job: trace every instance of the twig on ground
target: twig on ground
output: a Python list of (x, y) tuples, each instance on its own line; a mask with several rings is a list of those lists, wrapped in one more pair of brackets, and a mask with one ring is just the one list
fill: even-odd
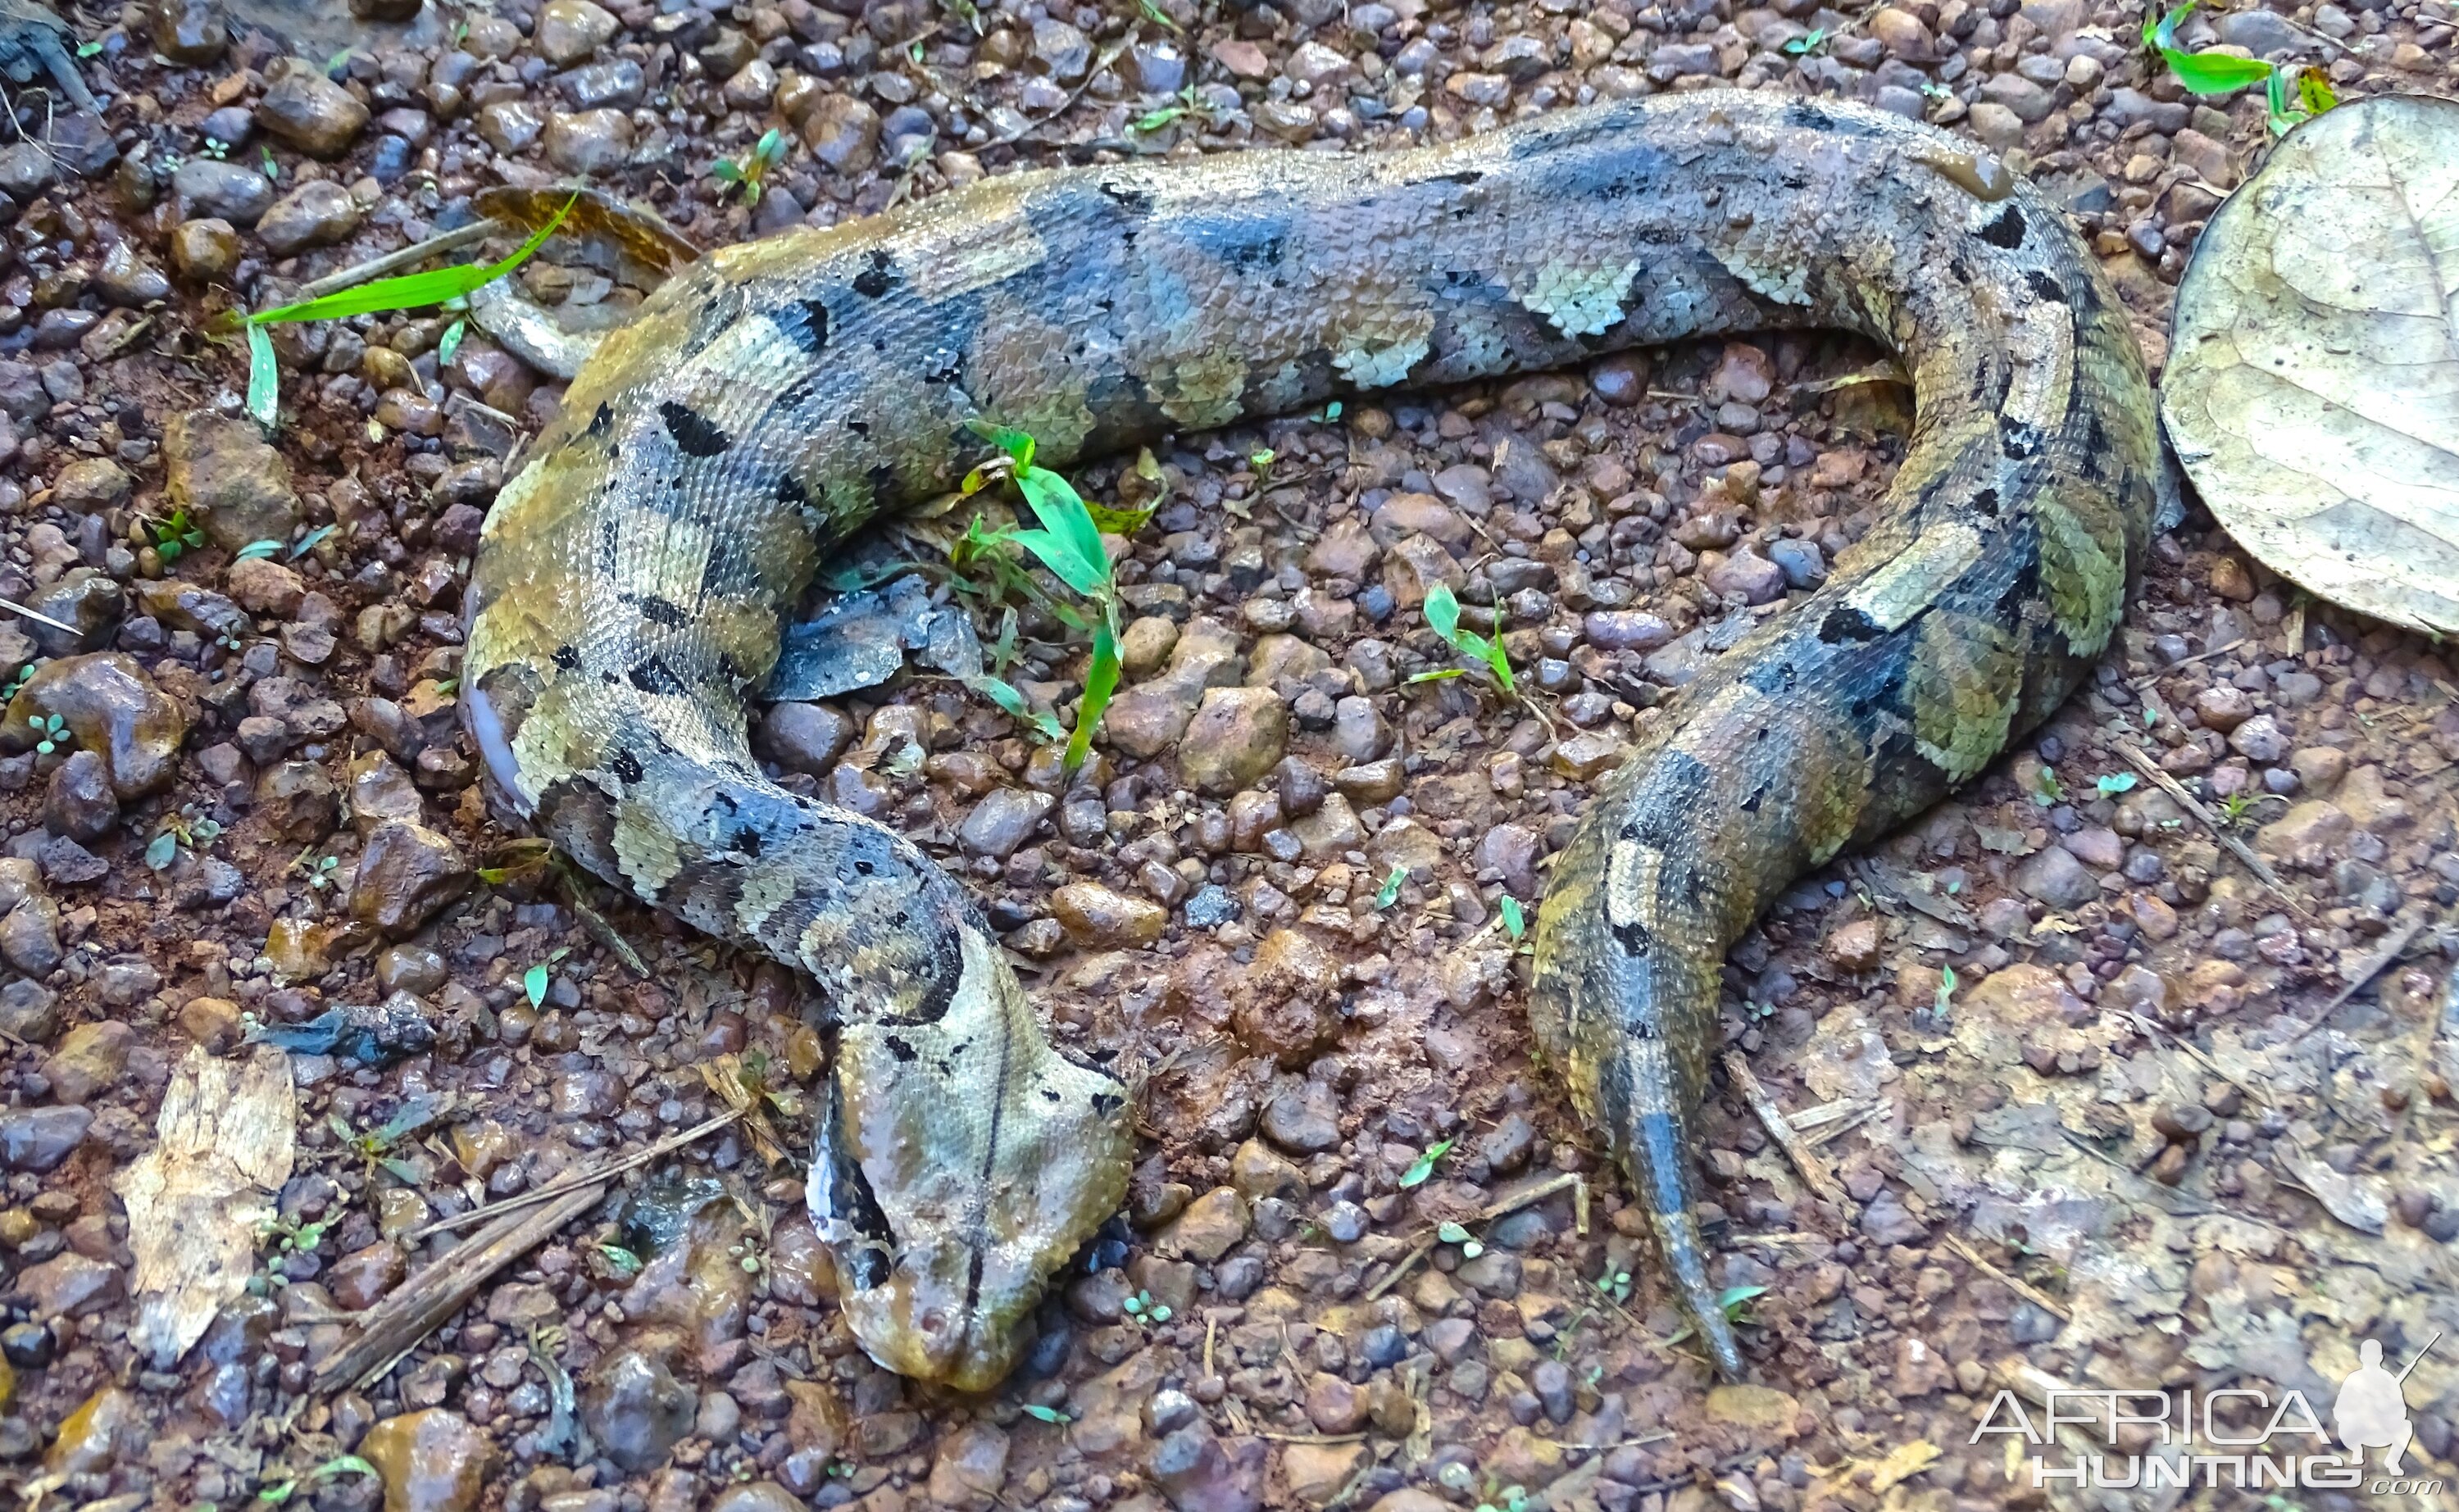
[(481, 219), (313, 281), (302, 286), (296, 303), (303, 303), (364, 284), (430, 259), (480, 242), (503, 228), (493, 219)]
[[(1488, 1222), (1531, 1205), (1568, 1187), (1574, 1190), (1575, 1227), (1583, 1237), (1588, 1228), (1588, 1205), (1586, 1180), (1576, 1172), (1565, 1172), (1501, 1199), (1482, 1210), (1473, 1222)], [(1394, 1269), (1364, 1294), (1368, 1303), (1380, 1298), (1432, 1251), (1440, 1241), (1432, 1232), (1392, 1268)]]
[(2205, 828), (2272, 892), (2301, 917), (2312, 919), (2302, 901), (2293, 894), (2270, 866), (2244, 842), (2229, 832), (2217, 816), (2154, 762), (2147, 752), (2131, 741), (2119, 740), (2113, 744), (2121, 755)]
[(1950, 1232), (1945, 1237), (1947, 1245), (1979, 1270), (2003, 1284), (2021, 1297), (2064, 1321), (2071, 1321), (2071, 1311), (2035, 1287), (2004, 1270), (1983, 1257), (1959, 1235)]
[(1741, 1052), (1730, 1050), (1724, 1060), (1730, 1080), (1814, 1194), (1840, 1208), (1849, 1200), (1824, 1161), (1796, 1133)]
[(527, 1213), (508, 1213), (410, 1279), (364, 1315), (365, 1325), (359, 1335), (320, 1366), (315, 1379), (319, 1389), (368, 1388), (389, 1372), (436, 1327), (452, 1316), (494, 1275), (601, 1200), (608, 1188), (602, 1180), (563, 1191), (554, 1203)]
[(2340, 990), (2313, 1019), (2288, 1038), (2285, 1043), (2294, 1044), (2323, 1026), (2339, 1009), (2398, 958), (2427, 925), (2429, 915), (2420, 911), (2409, 915), (2404, 927), (2393, 931), (2380, 950), (2361, 963)]
[(48, 626), (73, 634), (81, 636), (85, 633), (74, 625), (69, 624), (5, 598), (0, 598), (0, 608)]
[(669, 1137), (635, 1154), (587, 1171), (568, 1173), (535, 1189), (488, 1206), (432, 1221), (404, 1236), (410, 1243), (555, 1198), (587, 1185), (601, 1182), (646, 1164), (691, 1144), (737, 1121), (743, 1115), (731, 1110)]
[(1105, 49), (1097, 56), (1082, 81), (1076, 86), (1057, 107), (1015, 131), (991, 139), (984, 147), (1014, 144), (1057, 122), (1068, 113), (1096, 80), (1123, 55), (1128, 44), (1121, 41)]

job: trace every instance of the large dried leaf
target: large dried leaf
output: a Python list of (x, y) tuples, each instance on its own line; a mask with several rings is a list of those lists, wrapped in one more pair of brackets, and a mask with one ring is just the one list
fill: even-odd
[(248, 1060), (218, 1060), (193, 1047), (175, 1071), (159, 1109), (157, 1145), (127, 1167), (114, 1184), (127, 1210), (138, 1311), (130, 1339), (158, 1369), (168, 1369), (194, 1344), (222, 1307), (241, 1294), (255, 1265), (261, 1226), (274, 1216), (274, 1199), (293, 1172), (297, 1106), (286, 1055), (262, 1047)]
[(2459, 631), (2459, 102), (2421, 96), (2383, 96), (2338, 107), (2299, 126), (2277, 145), (2267, 165), (2211, 218), (2179, 289), (2162, 402), (2170, 437), (2208, 507), (2230, 533), (2273, 570), (2339, 603), (2407, 628)]

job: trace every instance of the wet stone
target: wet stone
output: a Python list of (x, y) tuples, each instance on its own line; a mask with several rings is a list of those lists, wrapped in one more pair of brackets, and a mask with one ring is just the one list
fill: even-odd
[(172, 233), (172, 262), (182, 276), (194, 282), (208, 282), (228, 276), (237, 265), (242, 249), (238, 232), (232, 221), (215, 217), (202, 217), (181, 222)]
[(255, 228), (269, 251), (283, 258), (309, 248), (334, 244), (346, 239), (359, 225), (363, 212), (347, 190), (328, 180), (313, 180), (304, 183), (267, 207)]
[(561, 69), (583, 61), (613, 37), (620, 26), (614, 13), (589, 0), (550, 0), (538, 10), (534, 35), (536, 52), (549, 63)]
[(621, 167), (633, 149), (633, 129), (629, 116), (620, 111), (612, 108), (556, 114), (549, 116), (544, 136), (545, 151), (550, 161), (561, 171), (585, 177), (609, 174)]
[(2097, 879), (2072, 852), (2061, 846), (2050, 846), (2029, 857), (2016, 870), (2015, 884), (2021, 891), (2054, 909), (2072, 910), (2098, 898), (2100, 891)]
[(607, 1356), (592, 1371), (584, 1403), (584, 1419), (603, 1453), (625, 1470), (645, 1469), (663, 1461), (676, 1444), (691, 1430), (698, 1404), (696, 1394), (677, 1380), (663, 1360), (638, 1348), (625, 1348)]
[(1058, 804), (1054, 796), (1028, 788), (1000, 788), (984, 796), (974, 808), (957, 830), (958, 843), (968, 853), (1006, 859), (1025, 842)]
[(65, 1035), (53, 1054), (45, 1060), (43, 1074), (53, 1084), (53, 1096), (63, 1104), (83, 1105), (112, 1088), (125, 1069), (136, 1039), (135, 1031), (127, 1024), (113, 1018), (77, 1025)]
[(156, 0), (148, 9), (151, 19), (151, 38), (154, 50), (180, 66), (199, 66), (212, 63), (221, 56), (228, 43), (228, 29), (217, 0)]
[(243, 229), (253, 226), (277, 197), (275, 187), (261, 172), (237, 164), (200, 157), (184, 161), (173, 174), (171, 186), (174, 197), (187, 218), (212, 220)]
[(393, 822), (378, 827), (366, 841), (349, 898), (351, 915), (389, 938), (407, 938), (468, 891), (475, 874), (456, 845), (445, 835), (415, 823)]
[(75, 750), (53, 771), (47, 787), (43, 820), (51, 832), (85, 842), (99, 841), (117, 830), (120, 808), (103, 758), (91, 750)]
[(1091, 949), (1137, 949), (1158, 941), (1168, 921), (1167, 910), (1146, 899), (1128, 896), (1093, 882), (1074, 882), (1055, 890), (1049, 901), (1052, 914), (1078, 943)]
[(1252, 787), (1282, 759), (1290, 734), (1290, 709), (1275, 691), (1261, 686), (1208, 689), (1180, 740), (1179, 765), (1182, 776), (1195, 789), (1218, 797)]
[(0, 1111), (0, 1159), (11, 1170), (42, 1173), (57, 1167), (84, 1138), (95, 1118), (91, 1110), (81, 1106), (44, 1106)]
[(215, 543), (233, 555), (255, 539), (290, 540), (299, 520), (299, 504), (287, 461), (264, 440), (254, 422), (198, 410), (175, 416), (164, 429), (163, 447), (170, 501), (200, 521)]
[(1329, 1085), (1317, 1081), (1291, 1081), (1283, 1082), (1266, 1105), (1261, 1124), (1263, 1135), (1283, 1149), (1295, 1154), (1311, 1154), (1336, 1147), (1340, 1140), (1338, 1094)]
[(370, 118), (368, 109), (342, 87), (310, 68), (294, 66), (267, 88), (255, 112), (258, 124), (285, 144), (315, 157), (329, 158), (344, 153)]
[(368, 1430), (357, 1452), (376, 1467), (384, 1486), (386, 1512), (473, 1512), (483, 1496), (499, 1458), (494, 1438), (458, 1414), (441, 1409), (431, 1409), (385, 1419)]

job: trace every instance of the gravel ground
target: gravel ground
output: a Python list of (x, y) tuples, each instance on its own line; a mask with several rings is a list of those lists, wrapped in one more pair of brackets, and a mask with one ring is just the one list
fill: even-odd
[[(279, 328), (287, 412), (271, 448), (241, 413), (243, 361), (204, 321), (472, 219), (476, 193), (585, 175), (651, 205), (701, 246), (860, 214), (1011, 169), (1103, 156), (1445, 141), (1547, 107), (1721, 83), (1847, 95), (1965, 130), (2050, 185), (2106, 261), (2156, 369), (2185, 249), (2266, 138), (2260, 99), (2188, 99), (2133, 46), (2140, 13), (2061, 0), (1734, 10), (1730, 0), (1115, 6), (504, 1), (488, 10), (166, 0), (84, 20), (102, 125), (17, 95), (26, 140), (0, 150), (12, 231), (0, 304), (0, 590), (85, 632), (0, 624), (0, 675), (21, 683), (0, 734), (1, 1054), (0, 1480), (95, 1508), (310, 1502), (322, 1512), (655, 1512), (1026, 1507), (1978, 1508), (2049, 1504), (1972, 1425), (2001, 1388), (2299, 1386), (2324, 1402), (2370, 1336), (2398, 1363), (2459, 1317), (2459, 1029), (2443, 1009), (2442, 962), (2459, 950), (2459, 671), (2441, 649), (2313, 604), (2246, 561), (2198, 511), (2160, 541), (2129, 623), (2092, 683), (2028, 747), (1881, 850), (1808, 878), (1734, 955), (1725, 1033), (1833, 1175), (1820, 1198), (1732, 1090), (1701, 1119), (1723, 1283), (1743, 1289), (1757, 1385), (1713, 1390), (1651, 1280), (1620, 1184), (1527, 1050), (1508, 899), (1529, 909), (1591, 786), (1665, 697), (1864, 531), (1909, 416), (1866, 349), (1817, 337), (1679, 347), (1489, 389), (1404, 397), (1157, 448), (1167, 494), (1122, 561), (1129, 684), (1074, 782), (1004, 714), (940, 679), (772, 710), (759, 736), (785, 780), (899, 825), (970, 878), (1065, 1036), (1138, 1072), (1146, 1143), (1125, 1219), (1045, 1309), (1030, 1364), (989, 1399), (940, 1398), (870, 1366), (838, 1322), (793, 1171), (739, 1124), (656, 1164), (511, 1267), (367, 1390), (316, 1386), (366, 1311), (456, 1241), (419, 1228), (701, 1124), (746, 1067), (789, 1150), (823, 1049), (789, 976), (504, 850), (453, 724), (458, 592), (506, 457), (557, 406), (542, 354), (422, 315)], [(144, 1349), (124, 1182), (194, 1046), (240, 1066), (251, 1031), (345, 1035), (292, 1057), (299, 1146), (249, 1287), (182, 1356)], [(2452, 11), (2436, 0), (2198, 12), (2181, 37), (2320, 64), (2344, 94), (2448, 87)], [(1527, 699), (1414, 674), (1454, 663), (1417, 608), (1436, 580), (1498, 612)], [(2407, 1378), (2417, 1474), (2453, 1474), (2459, 1378), (2447, 1347)], [(639, 296), (595, 268), (538, 263), (521, 286), (576, 329)], [(1085, 659), (1030, 604), (1016, 681), (1037, 704), (1069, 704)], [(787, 146), (754, 208), (705, 171), (777, 126)], [(2355, 1506), (2367, 1493), (2196, 1491), (2101, 1504)], [(1096, 499), (1145, 485), (1110, 464), (1078, 479)], [(2182, 800), (2122, 759), (2140, 739)]]

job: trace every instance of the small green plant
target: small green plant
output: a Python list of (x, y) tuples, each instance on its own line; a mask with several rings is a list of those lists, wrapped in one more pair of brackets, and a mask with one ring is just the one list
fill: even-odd
[(1533, 943), (1527, 939), (1528, 926), (1523, 907), (1515, 896), (1505, 892), (1499, 901), (1498, 907), (1503, 927), (1509, 938), (1514, 942), (1517, 952), (1533, 952)]
[(446, 367), (452, 362), (467, 331), (468, 324), (466, 317), (458, 317), (447, 327), (438, 340), (435, 358), (438, 368)]
[(1475, 1259), (1483, 1252), (1483, 1245), (1462, 1226), (1455, 1222), (1445, 1222), (1438, 1227), (1437, 1238), (1440, 1242), (1456, 1246), (1464, 1259)]
[(279, 182), (281, 176), (280, 166), (269, 146), (261, 147), (261, 164), (263, 173), (268, 180)]
[[(1460, 603), (1448, 585), (1439, 582), (1427, 591), (1423, 605), (1424, 617), (1437, 635), (1461, 656), (1482, 662), (1504, 692), (1516, 696), (1519, 689), (1500, 633), (1490, 638), (1460, 626)], [(1461, 668), (1443, 668), (1415, 674), (1409, 681), (1415, 682), (1437, 681), (1462, 675)]]
[(1456, 1145), (1457, 1140), (1446, 1139), (1430, 1146), (1416, 1158), (1398, 1178), (1398, 1185), (1400, 1189), (1410, 1189), (1421, 1185), (1430, 1178), (1439, 1163)]
[(1629, 1270), (1612, 1270), (1599, 1276), (1594, 1283), (1595, 1289), (1618, 1304), (1628, 1302), (1633, 1288), (1633, 1274)]
[(223, 832), (222, 825), (210, 817), (200, 815), (192, 803), (183, 807), (179, 813), (165, 817), (161, 828), (149, 842), (144, 854), (145, 863), (151, 870), (163, 871), (172, 866), (183, 849), (193, 850), (207, 848)]
[(1019, 1408), (1025, 1415), (1044, 1423), (1062, 1425), (1074, 1420), (1070, 1415), (1059, 1409), (1037, 1403), (1021, 1403)]
[(2039, 767), (2033, 781), (2033, 789), (2030, 796), (2036, 805), (2043, 808), (2052, 808), (2067, 801), (2068, 795), (2053, 767), (2044, 762)]
[(244, 315), (233, 310), (217, 322), (217, 331), (242, 331), (250, 356), (246, 410), (269, 432), (278, 422), (279, 368), (265, 326), (273, 324), (336, 320), (357, 315), (445, 304), (516, 270), (558, 229), (579, 197), (574, 195), (508, 258), (494, 263), (460, 264), (375, 281), (309, 300)]
[(56, 714), (34, 715), (30, 721), (30, 726), (36, 739), (35, 750), (38, 755), (50, 755), (71, 744), (74, 739), (65, 724), (63, 717)]
[(627, 1278), (637, 1275), (645, 1264), (640, 1255), (621, 1246), (609, 1242), (601, 1242), (595, 1247), (599, 1256), (618, 1276)]
[(1951, 1013), (1953, 996), (1957, 988), (1957, 977), (1952, 964), (1941, 966), (1941, 981), (1936, 990), (1930, 1011), (1933, 1018), (1941, 1022), (1947, 1020)]
[[(1757, 1322), (1749, 1305), (1767, 1291), (1766, 1287), (1743, 1286), (1728, 1288), (1719, 1295), (1718, 1306), (1728, 1322), (1735, 1326), (1755, 1326)], [(1691, 1325), (1685, 1324), (1667, 1340), (1671, 1344), (1678, 1344), (1691, 1337), (1694, 1331)]]
[(234, 554), (234, 560), (269, 559), (282, 550), (282, 542), (268, 538), (263, 538), (248, 543)]
[(550, 971), (544, 963), (532, 965), (525, 971), (523, 978), (524, 994), (533, 1008), (542, 1005), (550, 984)]
[(377, 1479), (380, 1474), (370, 1462), (355, 1455), (342, 1454), (323, 1462), (301, 1475), (268, 1484), (258, 1492), (256, 1502), (267, 1506), (279, 1507), (287, 1503), (299, 1491), (340, 1474), (346, 1473)]
[(2107, 798), (2118, 796), (2134, 788), (2138, 781), (2134, 774), (2128, 772), (2101, 775), (2095, 782), (2095, 788), (2100, 796)]
[(389, 1153), (402, 1139), (432, 1119), (433, 1105), (425, 1100), (412, 1099), (386, 1124), (367, 1130), (355, 1130), (338, 1111), (328, 1113), (328, 1127), (343, 1146), (361, 1157), (364, 1176), (369, 1180), (380, 1166), (408, 1186), (416, 1187), (423, 1178), (417, 1167)]
[(1826, 28), (1815, 29), (1801, 36), (1793, 38), (1782, 44), (1782, 52), (1789, 55), (1798, 57), (1812, 55), (1823, 51), (1830, 38), (1830, 33)]
[[(1032, 435), (1010, 428), (976, 425), (972, 428), (1002, 453), (997, 463), (974, 469), (962, 481), (962, 494), (977, 494), (1004, 474), (1038, 519), (1040, 527), (987, 530), (977, 516), (958, 545), (964, 549), (963, 560), (952, 550), (951, 562), (999, 562), (1005, 554), (998, 548), (1011, 545), (1023, 549), (1069, 589), (1090, 602), (1095, 612), (1089, 623), (1092, 644), (1084, 689), (1064, 753), (1064, 768), (1073, 773), (1088, 757), (1093, 734), (1121, 680), (1119, 598), (1112, 566), (1094, 513), (1064, 476), (1035, 464), (1037, 446)], [(981, 677), (971, 683), (1014, 716), (1025, 705), (1022, 697), (1010, 685)], [(1058, 617), (1083, 624), (1083, 617), (1071, 612)], [(1055, 615), (1064, 606), (1044, 598)], [(1055, 738), (1055, 727), (1041, 726), (1047, 738)]]
[(2300, 121), (2334, 108), (2339, 101), (2323, 73), (2307, 65), (2276, 65), (2266, 61), (2216, 52), (2187, 52), (2176, 47), (2175, 29), (2195, 7), (2196, 0), (2188, 1), (2164, 14), (2155, 10), (2147, 15), (2141, 33), (2144, 46), (2158, 55), (2188, 93), (2205, 95), (2224, 94), (2258, 84), (2264, 86), (2270, 127), (2275, 134), (2284, 133)]
[(1172, 1311), (1167, 1305), (1154, 1301), (1147, 1292), (1140, 1291), (1121, 1302), (1122, 1310), (1132, 1319), (1144, 1324), (1154, 1325), (1167, 1322), (1172, 1315)]
[(335, 885), (339, 863), (338, 857), (331, 855), (311, 857), (303, 855), (293, 866), (303, 871), (305, 883), (312, 891), (321, 892)]
[(1142, 135), (1159, 131), (1183, 119), (1193, 118), (1208, 126), (1215, 124), (1216, 116), (1210, 101), (1199, 94), (1192, 84), (1179, 90), (1169, 103), (1146, 112), (1130, 122), (1128, 128), (1131, 134)]
[(192, 519), (184, 507), (177, 507), (160, 522), (142, 522), (160, 561), (167, 566), (187, 553), (203, 548), (207, 537), (200, 526)]
[(2223, 827), (2233, 829), (2242, 827), (2250, 823), (2254, 809), (2262, 802), (2264, 796), (2239, 791), (2228, 795), (2222, 802), (2219, 818)]
[(746, 207), (757, 207), (763, 195), (765, 178), (785, 157), (788, 142), (780, 130), (771, 128), (763, 135), (751, 149), (739, 159), (721, 158), (710, 167), (710, 175), (741, 196)]
[(1395, 864), (1377, 890), (1375, 902), (1378, 910), (1390, 909), (1398, 900), (1403, 884), (1407, 881), (1409, 873), (1407, 867)]
[(323, 1238), (336, 1219), (304, 1222), (276, 1215), (259, 1227), (260, 1247), (270, 1246), (274, 1263), (263, 1272), (270, 1287), (279, 1288), (288, 1284), (279, 1263), (283, 1256), (311, 1253), (320, 1246)]
[(0, 702), (11, 700), (22, 690), (37, 670), (39, 662), (29, 662), (10, 677), (4, 687), (0, 687)]

